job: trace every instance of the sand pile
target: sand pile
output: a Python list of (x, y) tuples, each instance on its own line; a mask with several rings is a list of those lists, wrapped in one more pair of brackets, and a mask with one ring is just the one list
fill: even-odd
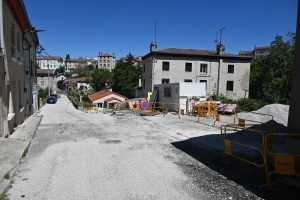
[[(277, 124), (282, 124), (283, 126), (287, 126), (288, 120), (289, 105), (277, 104), (269, 104), (271, 105), (267, 105), (261, 108), (256, 111), (252, 111), (255, 113), (259, 113), (263, 114), (272, 115), (275, 122), (279, 123)], [(246, 113), (242, 112), (237, 114), (237, 117), (240, 118), (256, 121), (262, 122), (264, 123), (269, 121), (273, 118), (270, 116), (262, 115), (250, 113)]]

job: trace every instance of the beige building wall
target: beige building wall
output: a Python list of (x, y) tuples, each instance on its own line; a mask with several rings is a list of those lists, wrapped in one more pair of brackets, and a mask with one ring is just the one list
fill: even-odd
[[(153, 55), (142, 61), (142, 89), (143, 97), (147, 96), (148, 92), (151, 92), (153, 88), (153, 84), (163, 84), (162, 79), (169, 79), (169, 83), (183, 82), (188, 81), (195, 82), (206, 81), (207, 98), (219, 90), (219, 94), (222, 94), (234, 99), (242, 98), (245, 94), (245, 90), (249, 90), (250, 68), (250, 60), (248, 61), (227, 59), (209, 58), (194, 58), (161, 56), (163, 55), (155, 56)], [(227, 81), (233, 81), (233, 91), (227, 91)], [(162, 70), (163, 62), (169, 62), (169, 70), (167, 71)], [(192, 67), (192, 71), (186, 71), (185, 68), (186, 63), (191, 63)], [(205, 64), (207, 67), (205, 72), (200, 72), (201, 64)], [(228, 73), (228, 65), (234, 66), (234, 70), (233, 73)], [(219, 80), (219, 89), (218, 86), (218, 78)], [(245, 96), (248, 97), (248, 92)], [(220, 65), (220, 71), (218, 70)]]
[[(8, 127), (8, 132), (12, 133), (15, 127), (21, 124), (27, 117), (31, 115), (33, 111), (32, 106), (33, 102), (32, 87), (36, 80), (35, 75), (36, 61), (35, 48), (38, 43), (38, 39), (36, 34), (29, 33), (29, 30), (33, 29), (29, 21), (23, 1), (18, 1), (14, 5), (19, 7), (16, 12), (22, 12), (21, 16), (17, 17), (13, 15), (13, 6), (8, 2), (1, 0), (3, 21), (0, 22), (2, 26), (0, 31), (3, 36), (3, 40), (1, 43), (2, 51), (0, 55), (0, 111), (0, 134), (3, 138), (7, 133), (6, 129), (4, 135), (4, 127)], [(17, 20), (21, 18), (25, 21), (22, 28)], [(11, 46), (14, 45), (15, 49)], [(34, 44), (31, 47), (30, 44)], [(24, 34), (26, 32), (29, 34)]]

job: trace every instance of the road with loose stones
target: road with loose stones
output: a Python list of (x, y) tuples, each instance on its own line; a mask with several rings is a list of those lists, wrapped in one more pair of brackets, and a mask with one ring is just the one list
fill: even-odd
[[(63, 199), (188, 199), (260, 199), (263, 195), (256, 182), (248, 181), (253, 179), (253, 174), (225, 165), (221, 160), (222, 153), (218, 150), (198, 146), (191, 142), (180, 140), (180, 129), (174, 134), (168, 126), (162, 126), (146, 117), (137, 116), (133, 114), (127, 114), (123, 116), (112, 116), (102, 113), (94, 114), (84, 113), (75, 109), (65, 95), (61, 95), (56, 104), (47, 104), (41, 110), (43, 118), (32, 141), (28, 154), (22, 161), (14, 177), (14, 182), (11, 188), (7, 193), (8, 198), (12, 200), (19, 199)], [(181, 123), (176, 120), (172, 123)]]

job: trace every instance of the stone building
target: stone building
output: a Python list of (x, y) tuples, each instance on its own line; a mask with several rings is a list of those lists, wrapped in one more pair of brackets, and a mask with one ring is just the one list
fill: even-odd
[(98, 68), (101, 69), (101, 68), (104, 69), (110, 70), (110, 71), (115, 68), (115, 66), (116, 62), (115, 57), (113, 52), (112, 55), (111, 55), (107, 53), (104, 54), (99, 52), (98, 59)]
[(154, 50), (154, 42), (150, 46), (150, 52), (142, 58), (142, 96), (147, 98), (148, 92), (152, 92), (155, 84), (183, 82), (202, 82), (206, 84), (206, 99), (215, 94), (222, 94), (228, 97), (235, 99), (246, 97), (248, 97), (250, 73), (250, 64), (252, 57), (248, 56), (229, 54), (224, 52), (225, 48), (221, 43), (217, 44), (217, 51), (209, 50), (186, 49), (174, 48), (168, 48), (160, 50)]
[(35, 29), (35, 27), (31, 25), (23, 0), (9, 0), (11, 1), (1, 0), (0, 3), (0, 137), (8, 137), (14, 130), (14, 128), (21, 124), (28, 116), (32, 115), (34, 106), (32, 86), (36, 85), (36, 70), (37, 66), (36, 61), (36, 49), (39, 44), (37, 33), (39, 31)]

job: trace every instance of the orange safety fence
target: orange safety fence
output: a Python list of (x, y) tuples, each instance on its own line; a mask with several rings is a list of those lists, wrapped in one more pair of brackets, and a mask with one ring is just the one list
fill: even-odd
[[(243, 161), (250, 164), (261, 168), (265, 167), (266, 174), (267, 174), (266, 153), (264, 133), (262, 131), (243, 127), (240, 127), (236, 125), (223, 125), (220, 127), (221, 133), (221, 137), (224, 142), (223, 161), (225, 163), (227, 163), (226, 158), (226, 156), (230, 156)], [(245, 137), (241, 138), (240, 136), (245, 135), (249, 137), (253, 135), (254, 134), (259, 136), (253, 138), (258, 138), (258, 140), (254, 142), (253, 141), (249, 142), (249, 140), (245, 140)], [(256, 158), (248, 157), (250, 156), (241, 157), (243, 156), (238, 154), (241, 152), (256, 152), (255, 157)], [(228, 134), (227, 136), (227, 130), (231, 129), (230, 128), (233, 130), (238, 130), (241, 132)], [(262, 155), (258, 157), (260, 158), (260, 162), (258, 162), (257, 157), (257, 155)], [(250, 158), (252, 159), (254, 160), (250, 160)]]
[[(285, 137), (289, 136), (294, 137), (300, 137), (300, 134), (279, 133), (270, 133), (265, 136), (266, 145), (265, 143), (265, 157), (267, 157), (267, 155), (272, 156), (273, 156), (274, 160), (273, 161), (275, 162), (272, 162), (273, 166), (267, 165), (269, 166), (266, 165), (267, 172), (266, 174), (267, 184), (261, 186), (269, 186), (274, 185), (271, 180), (271, 175), (276, 174), (282, 174), (294, 176), (300, 176), (299, 167), (298, 165), (298, 172), (296, 169), (296, 163), (300, 165), (300, 162), (295, 162), (295, 158), (299, 159), (300, 158), (300, 154), (287, 154), (283, 152), (276, 152), (276, 144), (269, 144), (270, 142), (273, 143), (273, 138), (275, 141), (276, 137), (284, 136)], [(271, 146), (275, 147), (271, 149), (266, 149)], [(272, 166), (272, 172), (271, 169), (268, 173), (268, 169)], [(282, 138), (278, 138), (278, 140), (282, 142)], [(280, 146), (284, 146), (283, 144)]]
[[(272, 115), (261, 113), (255, 112), (240, 111), (236, 112), (236, 118), (238, 121), (238, 126), (244, 127), (256, 125), (263, 125), (270, 126), (270, 130), (268, 130), (268, 132), (273, 133), (275, 133), (274, 117)], [(267, 118), (271, 118), (270, 119), (268, 123), (261, 121), (252, 120), (244, 118), (238, 116), (242, 114), (244, 114), (259, 115)], [(248, 122), (255, 122), (253, 123), (246, 123)]]

